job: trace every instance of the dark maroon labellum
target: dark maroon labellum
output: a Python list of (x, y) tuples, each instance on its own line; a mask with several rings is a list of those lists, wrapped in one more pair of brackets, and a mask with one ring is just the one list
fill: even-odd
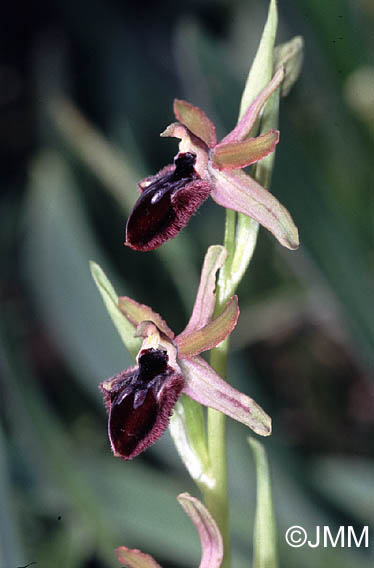
[(156, 248), (170, 238), (174, 237), (187, 223), (189, 218), (208, 196), (211, 188), (209, 183), (201, 180), (194, 167), (197, 158), (195, 154), (187, 152), (183, 154), (179, 154), (173, 165), (166, 167), (157, 174), (148, 178), (139, 184), (142, 194), (137, 201), (128, 220), (126, 230), (126, 244), (134, 249), (146, 251)]
[(166, 351), (154, 349), (146, 349), (141, 352), (138, 361), (139, 365), (131, 368), (115, 377), (110, 382), (110, 391), (101, 386), (101, 389), (105, 396), (109, 414), (109, 435), (114, 453), (124, 459), (130, 459), (137, 455), (158, 439), (166, 428), (173, 407), (180, 394), (184, 384), (183, 376), (177, 373), (168, 364), (168, 357)]

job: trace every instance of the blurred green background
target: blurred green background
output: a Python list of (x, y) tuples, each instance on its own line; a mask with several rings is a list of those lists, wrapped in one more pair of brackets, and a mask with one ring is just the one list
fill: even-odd
[[(266, 19), (267, 0), (198, 0), (142, 2), (119, 0), (34, 1), (3, 5), (0, 40), (1, 252), (0, 316), (1, 429), (0, 434), (0, 568), (15, 568), (35, 561), (38, 568), (103, 568), (117, 565), (112, 548), (125, 544), (153, 554), (164, 568), (199, 566), (199, 539), (174, 497), (184, 490), (199, 495), (187, 476), (167, 433), (157, 444), (130, 464), (112, 458), (106, 434), (106, 416), (97, 384), (131, 363), (112, 325), (88, 271), (89, 258), (101, 264), (121, 295), (127, 294), (159, 311), (176, 331), (184, 328), (192, 304), (204, 253), (209, 245), (222, 242), (224, 212), (209, 199), (178, 238), (156, 251), (140, 254), (123, 247), (126, 214), (136, 198), (136, 180), (159, 170), (176, 154), (176, 141), (158, 135), (172, 119), (172, 98), (184, 98), (203, 108), (224, 135), (235, 123), (242, 89)], [(369, 0), (280, 0), (278, 42), (303, 34), (306, 48), (302, 77), (281, 106), (280, 131), (272, 190), (289, 209), (300, 229), (302, 246), (298, 252), (285, 251), (262, 229), (252, 265), (239, 289), (241, 317), (233, 336), (229, 375), (233, 384), (256, 399), (274, 418), (274, 436), (264, 441), (271, 462), (282, 568), (367, 568), (373, 565), (374, 552), (364, 548), (289, 548), (283, 534), (290, 525), (303, 525), (314, 539), (316, 526), (353, 526), (359, 535), (363, 526), (374, 523), (374, 460), (373, 305), (370, 283), (373, 273), (373, 222), (372, 173), (374, 124), (373, 3)], [(255, 476), (245, 427), (228, 421), (231, 513), (235, 568), (249, 567), (255, 500)]]

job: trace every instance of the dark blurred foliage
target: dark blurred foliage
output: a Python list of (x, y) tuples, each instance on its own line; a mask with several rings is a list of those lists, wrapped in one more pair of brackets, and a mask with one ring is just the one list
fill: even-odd
[[(174, 497), (185, 489), (197, 494), (167, 436), (131, 464), (112, 458), (106, 436), (106, 418), (96, 384), (130, 363), (89, 276), (88, 259), (99, 261), (119, 291), (155, 307), (177, 331), (183, 327), (191, 307), (205, 249), (223, 238), (223, 211), (207, 202), (179, 237), (156, 252), (140, 254), (122, 247), (127, 210), (136, 197), (135, 181), (171, 161), (177, 147), (174, 140), (159, 139), (159, 134), (172, 119), (171, 106), (174, 97), (185, 98), (205, 109), (224, 134), (235, 122), (241, 91), (265, 21), (267, 2), (260, 0), (199, 0), (144, 2), (110, 0), (11, 2), (2, 6), (0, 45), (1, 275), (0, 304), (2, 412), (0, 438), (0, 568), (11, 568), (35, 561), (38, 567), (97, 568), (116, 565), (112, 548), (125, 543), (153, 554), (164, 567), (198, 566), (199, 542)], [(302, 77), (281, 107), (280, 137), (272, 190), (290, 210), (300, 229), (302, 245), (298, 253), (284, 251), (262, 230), (255, 257), (239, 291), (241, 318), (233, 337), (230, 376), (235, 385), (255, 397), (274, 418), (274, 434), (265, 444), (271, 460), (282, 567), (371, 567), (373, 555), (368, 549), (290, 549), (282, 539), (287, 526), (300, 524), (313, 532), (316, 525), (352, 525), (358, 530), (374, 521), (374, 474), (373, 303), (370, 286), (373, 273), (373, 229), (372, 166), (374, 122), (373, 6), (370, 0), (299, 0), (280, 0), (279, 42), (303, 34), (307, 46)], [(255, 499), (253, 470), (244, 427), (229, 422), (230, 486), (235, 567), (249, 566)]]

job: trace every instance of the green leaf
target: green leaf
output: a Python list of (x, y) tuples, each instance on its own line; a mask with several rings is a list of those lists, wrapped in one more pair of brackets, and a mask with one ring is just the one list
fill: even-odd
[(276, 531), (273, 510), (272, 496), (270, 475), (268, 462), (265, 450), (262, 444), (250, 436), (247, 441), (251, 447), (253, 454), (255, 463), (257, 478), (257, 497), (254, 534), (253, 568), (277, 568), (278, 564), (278, 558), (276, 546)]
[(273, 68), (273, 52), (278, 20), (276, 0), (271, 0), (269, 7), (268, 15), (259, 46), (247, 78), (246, 84), (242, 96), (239, 115), (240, 120), (255, 98), (271, 79)]
[(212, 477), (206, 441), (206, 434), (204, 414), (202, 406), (182, 393), (182, 395), (175, 405), (169, 424), (169, 430), (180, 457), (193, 480), (200, 486), (205, 486), (210, 487), (215, 483)]
[(118, 297), (112, 285), (99, 265), (92, 261), (90, 261), (91, 274), (102, 297), (107, 310), (124, 344), (131, 355), (135, 359), (141, 345), (141, 340), (134, 337), (135, 329), (133, 325), (129, 322), (118, 307)]
[(303, 59), (304, 41), (301, 36), (296, 36), (287, 42), (277, 46), (274, 51), (274, 68), (277, 69), (284, 66), (285, 76), (281, 86), (280, 93), (282, 97), (287, 96), (299, 76), (301, 69)]

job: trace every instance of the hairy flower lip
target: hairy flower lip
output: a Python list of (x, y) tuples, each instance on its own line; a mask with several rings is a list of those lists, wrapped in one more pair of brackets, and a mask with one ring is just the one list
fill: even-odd
[(138, 365), (133, 366), (103, 383), (99, 387), (104, 396), (109, 415), (108, 426), (108, 432), (114, 456), (127, 460), (135, 457), (156, 441), (163, 433), (167, 427), (172, 410), (184, 386), (184, 379), (179, 367), (175, 369), (169, 365), (169, 359), (165, 350), (150, 348), (141, 348), (138, 357)]
[(139, 183), (139, 188), (142, 193), (135, 204), (127, 223), (125, 245), (135, 250), (148, 251), (158, 247), (167, 240), (176, 236), (183, 227), (187, 224), (189, 219), (202, 204), (208, 196), (211, 188), (209, 183), (201, 179), (195, 168), (196, 154), (192, 152), (178, 152), (173, 165), (167, 166), (154, 176), (147, 178)]

